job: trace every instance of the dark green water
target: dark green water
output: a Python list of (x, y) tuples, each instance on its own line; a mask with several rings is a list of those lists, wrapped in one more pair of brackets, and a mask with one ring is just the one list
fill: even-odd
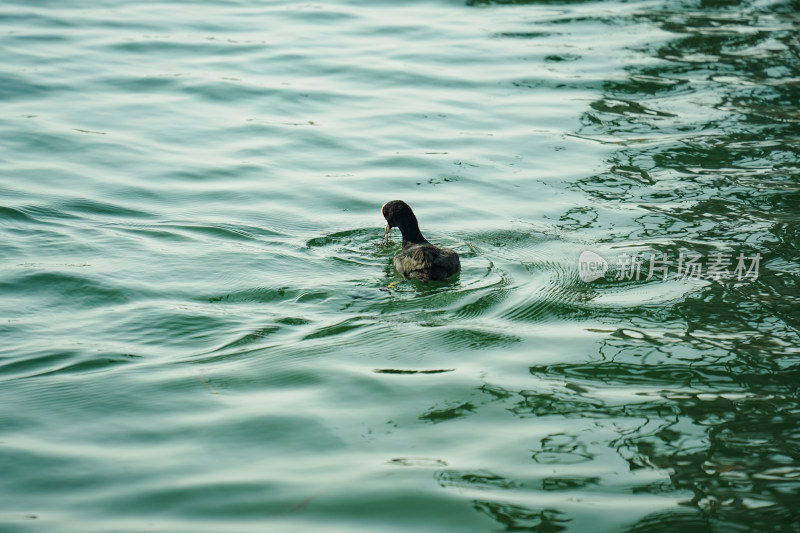
[[(410, 532), (600, 532), (799, 531), (800, 523), (800, 6), (797, 1), (329, 2), (20, 2), (0, 4), (0, 414), (0, 529), (4, 532)], [(390, 265), (400, 238), (384, 248), (380, 205), (397, 197), (413, 205), (426, 236), (461, 253), (463, 270), (452, 283), (399, 282)], [(587, 251), (609, 266), (603, 278), (585, 282), (578, 256)]]

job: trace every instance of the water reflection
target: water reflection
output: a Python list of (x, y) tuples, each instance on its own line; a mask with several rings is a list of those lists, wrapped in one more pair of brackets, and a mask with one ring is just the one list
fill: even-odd
[(637, 403), (617, 405), (562, 393), (518, 401), (514, 409), (522, 416), (577, 412), (606, 419), (625, 415), (652, 421), (617, 440), (617, 451), (628, 459), (632, 470), (657, 468), (669, 473), (671, 491), (688, 491), (694, 495), (685, 503), (697, 510), (652, 514), (629, 531), (656, 531), (683, 528), (703, 530), (709, 525), (754, 530), (789, 530), (800, 524), (800, 516), (793, 501), (799, 487), (800, 413), (797, 409), (799, 363), (797, 298), (800, 276), (797, 267), (800, 194), (797, 127), (800, 94), (796, 11), (788, 3), (760, 6), (747, 2), (700, 2), (693, 9), (639, 14), (675, 36), (650, 50), (656, 61), (630, 70), (628, 79), (606, 83), (604, 98), (591, 104), (578, 135), (618, 146), (605, 173), (579, 181), (576, 186), (603, 205), (628, 205), (645, 213), (635, 217), (636, 225), (627, 233), (607, 218), (598, 220), (611, 243), (646, 242), (663, 253), (674, 254), (686, 249), (705, 253), (741, 244), (760, 252), (765, 260), (759, 279), (747, 284), (711, 283), (699, 288), (667, 310), (670, 324), (683, 324), (648, 343), (618, 335), (604, 342), (600, 362), (582, 365), (568, 364), (530, 367), (532, 374), (568, 380), (586, 387), (599, 383), (616, 388), (647, 388)]
[[(593, 462), (609, 445), (633, 472), (651, 470), (666, 477), (631, 486), (632, 494), (677, 494), (683, 506), (650, 514), (629, 528), (629, 532), (732, 530), (789, 531), (800, 527), (800, 512), (795, 503), (800, 484), (800, 413), (797, 407), (800, 376), (800, 168), (800, 61), (798, 2), (698, 1), (635, 14), (633, 20), (657, 25), (670, 38), (643, 47), (641, 62), (629, 65), (626, 78), (604, 82), (602, 97), (590, 103), (575, 135), (613, 148), (603, 172), (574, 181), (573, 187), (587, 196), (586, 205), (569, 207), (554, 221), (559, 231), (591, 234), (597, 242), (620, 248), (648, 249), (674, 257), (685, 251), (707, 255), (733, 249), (763, 256), (759, 278), (745, 283), (724, 279), (687, 287), (684, 295), (666, 304), (580, 308), (584, 315), (611, 326), (596, 331), (604, 336), (588, 361), (531, 365), (529, 371), (541, 386), (531, 390), (514, 390), (486, 383), (472, 397), (423, 415), (477, 416), (489, 405), (502, 405), (512, 417), (592, 422), (546, 435), (530, 449), (533, 462), (561, 466)], [(476, 500), (475, 507), (512, 531), (557, 531), (567, 528), (571, 519), (561, 509)], [(445, 484), (510, 490), (525, 487), (525, 482), (488, 473), (452, 473), (438, 477)], [(548, 490), (580, 490), (598, 482), (598, 478), (553, 476), (536, 487)], [(595, 301), (631, 290), (635, 285), (597, 283), (591, 287)], [(587, 439), (583, 431), (604, 432), (614, 437)], [(468, 5), (526, 3), (472, 1)], [(536, 79), (517, 86), (536, 88)]]
[(562, 531), (567, 529), (567, 525), (572, 520), (556, 509), (536, 509), (505, 503), (489, 501), (479, 501), (474, 503), (476, 509), (486, 514), (505, 526), (505, 531), (525, 531), (545, 533)]

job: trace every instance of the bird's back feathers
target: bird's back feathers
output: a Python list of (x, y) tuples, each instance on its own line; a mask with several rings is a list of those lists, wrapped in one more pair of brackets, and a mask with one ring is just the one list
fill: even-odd
[(411, 246), (397, 254), (394, 259), (395, 269), (405, 277), (417, 279), (423, 281), (441, 281), (455, 274), (460, 269), (460, 263), (457, 253), (447, 248), (438, 248), (430, 244), (419, 244)]

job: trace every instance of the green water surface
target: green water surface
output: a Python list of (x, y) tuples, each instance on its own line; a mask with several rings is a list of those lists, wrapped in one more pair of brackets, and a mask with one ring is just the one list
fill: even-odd
[[(0, 532), (601, 532), (800, 531), (800, 2), (771, 0), (322, 2), (5, 0), (0, 9)], [(461, 254), (462, 272), (448, 284), (402, 281), (391, 269), (400, 235), (384, 246), (380, 205), (401, 198), (414, 208), (426, 237)], [(607, 264), (605, 276), (586, 282), (578, 258), (585, 251)]]

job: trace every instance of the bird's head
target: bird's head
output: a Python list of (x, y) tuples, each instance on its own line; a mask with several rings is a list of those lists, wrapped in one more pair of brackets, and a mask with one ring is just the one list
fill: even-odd
[(406, 203), (400, 200), (395, 200), (385, 203), (381, 208), (381, 213), (386, 221), (386, 232), (388, 233), (391, 229), (391, 228), (400, 226), (403, 222), (411, 218), (415, 218), (412, 210)]
[(427, 242), (420, 232), (417, 220), (412, 210), (405, 202), (399, 200), (395, 200), (382, 205), (381, 212), (386, 221), (385, 232), (385, 239), (388, 240), (391, 228), (398, 227), (403, 235), (403, 242), (404, 246), (408, 243), (423, 243)]

